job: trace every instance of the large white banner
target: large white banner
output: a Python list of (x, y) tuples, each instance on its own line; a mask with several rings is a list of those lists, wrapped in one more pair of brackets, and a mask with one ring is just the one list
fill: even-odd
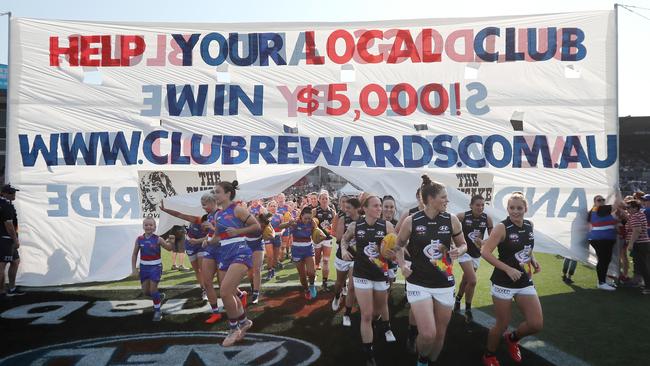
[[(448, 184), (453, 212), (467, 209), (467, 194), (482, 193), (491, 201), (490, 213), (496, 221), (505, 218), (505, 199), (510, 192), (522, 190), (529, 201), (529, 214), (536, 227), (536, 250), (587, 259), (585, 215), (595, 194), (613, 196), (618, 176), (616, 95), (615, 17), (611, 10), (564, 14), (347, 23), (186, 24), (174, 23), (103, 23), (17, 19), (11, 22), (7, 180), (21, 189), (16, 203), (20, 217), (21, 260), (20, 284), (43, 285), (119, 279), (130, 273), (130, 247), (142, 228), (138, 178), (151, 171), (213, 172), (234, 171), (242, 184), (241, 198), (262, 197), (278, 192), (317, 165), (327, 167), (363, 189), (396, 196), (402, 209), (413, 205), (420, 174), (425, 173)], [(170, 204), (200, 210), (197, 193), (169, 198)], [(159, 229), (172, 223), (163, 215)]]

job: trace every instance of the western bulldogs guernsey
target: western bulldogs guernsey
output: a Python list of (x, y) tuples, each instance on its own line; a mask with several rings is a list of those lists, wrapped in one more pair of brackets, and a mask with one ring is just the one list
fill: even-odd
[(325, 234), (325, 240), (332, 240), (331, 232), (332, 228), (331, 229), (331, 224), (334, 216), (334, 212), (331, 208), (323, 209), (319, 205), (316, 209), (316, 213), (315, 217), (319, 220), (319, 227)]
[(140, 249), (140, 264), (148, 266), (160, 265), (162, 264), (161, 257), (161, 252), (159, 242), (159, 238), (157, 235), (153, 234), (147, 238), (144, 234), (137, 238), (137, 242)]
[(521, 265), (530, 263), (534, 242), (533, 228), (529, 220), (524, 220), (522, 228), (517, 226), (508, 217), (503, 221), (506, 231), (505, 239), (498, 244), (498, 259), (509, 266), (524, 273), (517, 282), (513, 282), (505, 272), (495, 268), (491, 277), (492, 283), (501, 287), (514, 288), (523, 288), (533, 285), (532, 279)]
[(478, 217), (474, 217), (471, 210), (470, 211), (466, 211), (462, 220), (462, 228), (466, 243), (467, 243), (467, 254), (474, 258), (480, 258), (481, 256), (480, 250), (475, 243), (476, 238), (483, 238), (487, 229), (488, 223), (488, 218), (487, 214), (483, 213)]
[(373, 281), (383, 281), (387, 280), (386, 273), (376, 264), (372, 260), (380, 257), (380, 249), (381, 243), (386, 234), (386, 222), (382, 219), (378, 219), (371, 227), (366, 221), (364, 217), (356, 222), (355, 234), (354, 238), (356, 242), (356, 253), (354, 259), (353, 276)]
[(452, 223), (450, 214), (446, 212), (440, 213), (432, 219), (427, 216), (424, 211), (419, 211), (412, 215), (411, 234), (408, 247), (412, 263), (411, 267), (412, 273), (407, 279), (408, 283), (429, 288), (447, 288), (455, 285), (451, 258), (448, 253), (451, 247), (452, 233)]

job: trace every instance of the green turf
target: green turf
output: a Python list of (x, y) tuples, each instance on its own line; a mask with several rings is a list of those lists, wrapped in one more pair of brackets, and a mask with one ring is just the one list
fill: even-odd
[[(574, 277), (575, 283), (570, 286), (561, 281), (562, 259), (552, 255), (536, 254), (543, 270), (533, 278), (544, 310), (544, 329), (537, 337), (549, 342), (568, 353), (572, 354), (594, 365), (629, 364), (644, 364), (645, 360), (650, 358), (650, 350), (646, 347), (645, 336), (650, 333), (650, 323), (645, 315), (650, 301), (650, 297), (641, 295), (637, 289), (620, 289), (614, 292), (606, 292), (595, 289), (596, 275), (593, 268), (580, 264)], [(473, 307), (492, 314), (492, 302), (489, 289), (492, 267), (483, 260), (477, 274), (479, 281), (473, 301)], [(171, 270), (171, 255), (166, 251), (163, 255), (164, 271), (161, 287), (181, 284), (190, 285), (195, 283), (193, 272), (183, 273)], [(295, 268), (292, 264), (287, 264), (270, 283), (297, 282), (298, 278)], [(139, 286), (139, 282), (135, 278), (106, 284), (110, 286)], [(330, 265), (330, 281), (335, 280), (333, 253)], [(515, 310), (511, 324), (515, 325), (522, 319)], [(458, 283), (463, 273), (459, 266), (454, 266)], [(398, 282), (404, 283), (400, 275)], [(322, 278), (319, 271), (318, 282)], [(187, 259), (184, 266), (189, 267)]]

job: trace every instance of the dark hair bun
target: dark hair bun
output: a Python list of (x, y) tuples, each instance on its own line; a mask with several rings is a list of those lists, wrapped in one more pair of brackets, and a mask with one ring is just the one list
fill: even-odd
[(233, 180), (232, 183), (233, 190), (234, 189), (238, 189), (239, 184), (237, 180)]
[(422, 180), (422, 185), (430, 185), (432, 182), (428, 175), (425, 174), (421, 176)]

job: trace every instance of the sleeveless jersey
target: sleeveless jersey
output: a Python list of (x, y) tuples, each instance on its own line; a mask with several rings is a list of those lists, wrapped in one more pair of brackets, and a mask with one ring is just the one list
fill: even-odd
[[(221, 241), (221, 245), (226, 245), (232, 242), (237, 241), (228, 239), (232, 239), (241, 238), (241, 240), (244, 240), (242, 236), (230, 237), (226, 230), (229, 228), (241, 228), (244, 226), (242, 221), (236, 217), (234, 210), (238, 206), (234, 203), (223, 210), (217, 211), (216, 215), (214, 215), (214, 223), (217, 230), (215, 234), (219, 235)], [(224, 240), (228, 240), (227, 242)]]
[(318, 206), (316, 209), (316, 213), (315, 217), (319, 220), (319, 227), (325, 234), (325, 240), (332, 240), (331, 231), (332, 230), (331, 225), (334, 215), (334, 211), (329, 207), (325, 210)]
[(276, 213), (272, 215), (270, 219), (270, 223), (273, 228), (275, 233), (279, 233), (283, 230), (279, 227), (283, 220), (283, 215), (278, 212), (276, 212)]
[(452, 226), (451, 215), (446, 212), (439, 213), (436, 217), (430, 218), (421, 210), (412, 215), (412, 225), (408, 248), (412, 263), (411, 268), (413, 273), (407, 278), (407, 282), (420, 286), (431, 288), (447, 288), (455, 285), (451, 258), (448, 253), (451, 247), (452, 233)]
[[(339, 218), (342, 219), (344, 223), (344, 233), (347, 232), (349, 226), (353, 221), (353, 219), (347, 215), (344, 214), (344, 215)], [(350, 241), (349, 245), (348, 250), (354, 256), (355, 252), (353, 248), (352, 248), (356, 243), (354, 236)], [(341, 244), (337, 245), (336, 257), (342, 260), (343, 260), (342, 255), (341, 248)]]
[(296, 243), (307, 243), (312, 241), (311, 236), (313, 229), (313, 222), (311, 221), (306, 224), (301, 221), (297, 222), (295, 227), (291, 227), (290, 232), (293, 236), (293, 241)]
[(467, 254), (474, 258), (479, 258), (481, 255), (479, 247), (473, 242), (477, 238), (483, 238), (487, 229), (488, 223), (488, 218), (487, 214), (483, 213), (477, 217), (474, 216), (471, 210), (465, 212), (462, 221), (462, 228), (466, 243), (467, 243)]
[(140, 249), (140, 261), (141, 265), (161, 265), (161, 252), (159, 242), (159, 237), (154, 234), (148, 237), (143, 234), (137, 238), (137, 242)]
[(533, 285), (532, 280), (528, 273), (527, 267), (530, 262), (534, 244), (534, 239), (533, 228), (529, 220), (524, 220), (522, 228), (517, 226), (508, 218), (502, 221), (505, 227), (506, 231), (505, 239), (498, 244), (498, 259), (509, 266), (524, 273), (517, 282), (513, 282), (504, 271), (495, 268), (491, 277), (491, 281), (496, 285), (509, 288), (522, 288)]
[(373, 225), (369, 225), (365, 219), (359, 219), (356, 223), (355, 233), (356, 249), (354, 260), (353, 276), (373, 281), (382, 281), (387, 280), (387, 275), (381, 267), (373, 261), (379, 258), (381, 242), (386, 234), (386, 224), (384, 220), (378, 219)]

